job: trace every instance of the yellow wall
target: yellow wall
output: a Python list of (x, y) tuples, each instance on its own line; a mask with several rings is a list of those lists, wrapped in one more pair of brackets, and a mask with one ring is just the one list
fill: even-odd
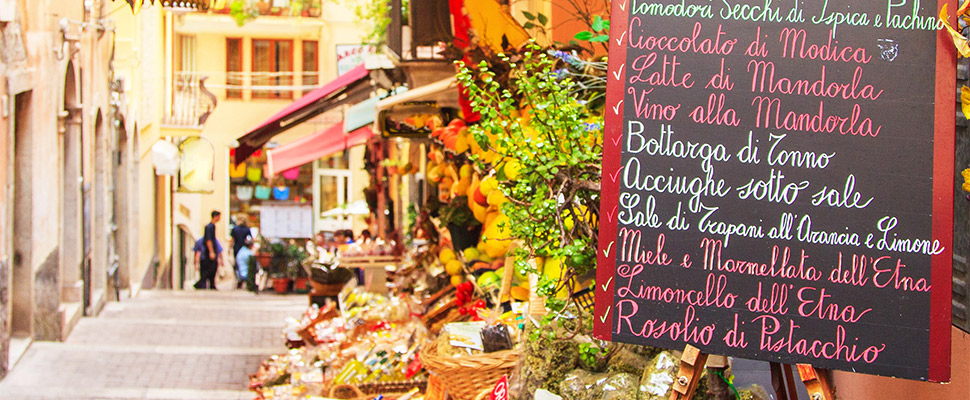
[[(165, 81), (161, 78), (165, 70), (165, 13), (161, 7), (144, 7), (137, 16), (125, 9), (119, 10), (112, 15), (115, 26), (115, 57), (114, 64), (116, 77), (123, 80), (128, 101), (126, 113), (126, 128), (133, 136), (137, 135), (137, 146), (134, 150), (137, 164), (137, 196), (135, 208), (136, 251), (132, 257), (131, 284), (134, 289), (140, 289), (147, 270), (151, 267), (155, 256), (164, 261), (166, 253), (165, 245), (171, 242), (166, 229), (160, 229), (157, 222), (165, 220), (158, 212), (161, 207), (157, 205), (156, 180), (152, 162), (151, 147), (161, 136), (161, 123), (163, 108)], [(117, 2), (111, 5), (128, 7), (126, 3)], [(168, 194), (162, 193), (162, 201)]]
[[(226, 99), (223, 87), (226, 82), (226, 38), (242, 38), (243, 72), (250, 72), (252, 64), (252, 39), (293, 39), (293, 59), (294, 73), (302, 72), (302, 40), (318, 41), (320, 85), (336, 78), (336, 45), (341, 44), (358, 44), (362, 35), (350, 10), (333, 4), (325, 4), (320, 19), (261, 16), (240, 28), (228, 15), (198, 13), (178, 16), (173, 19), (174, 34), (191, 35), (196, 38), (197, 56), (197, 72), (210, 77), (206, 85), (219, 97), (218, 104), (201, 131), (195, 132), (211, 141), (215, 149), (215, 162), (214, 179), (217, 187), (213, 194), (188, 194), (178, 193), (173, 196), (173, 226), (183, 226), (196, 238), (200, 236), (212, 210), (222, 210), (224, 218), (217, 228), (217, 234), (224, 243), (224, 248), (228, 247), (228, 227), (229, 187), (228, 180), (229, 150), (235, 140), (301, 96), (301, 92), (288, 99), (252, 99), (248, 90), (244, 91), (242, 99)], [(295, 127), (276, 137), (273, 141), (283, 145), (328, 127), (314, 120)], [(361, 199), (363, 186), (367, 184), (367, 176), (362, 170), (363, 148), (357, 148), (351, 152), (352, 167), (358, 171), (355, 175), (351, 201)], [(160, 133), (164, 136), (179, 136), (187, 134), (184, 130), (163, 127)]]

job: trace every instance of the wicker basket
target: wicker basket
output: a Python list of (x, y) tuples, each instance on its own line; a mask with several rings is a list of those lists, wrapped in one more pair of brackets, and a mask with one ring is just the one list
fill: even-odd
[(333, 386), (329, 392), (328, 398), (347, 400), (372, 400), (378, 395), (382, 395), (384, 399), (393, 400), (407, 393), (412, 389), (416, 387), (420, 389), (420, 393), (424, 391), (428, 381), (409, 381), (407, 382), (379, 383), (375, 384), (363, 384), (359, 386), (346, 384)]
[(459, 312), (456, 300), (453, 299), (448, 302), (440, 305), (436, 309), (431, 311), (422, 317), (422, 321), (432, 334), (438, 334), (443, 328), (445, 324), (453, 322), (463, 322), (471, 317), (467, 315), (463, 315)]
[(319, 281), (309, 280), (312, 287), (311, 295), (320, 296), (335, 296), (340, 293), (345, 284), (326, 284), (318, 282)]
[(482, 391), (491, 389), (503, 375), (509, 375), (514, 368), (520, 355), (520, 350), (507, 350), (484, 354), (456, 357), (438, 357), (436, 342), (430, 342), (423, 347), (420, 354), (420, 358), (425, 368), (441, 380), (448, 391), (449, 398), (456, 400), (474, 400)]

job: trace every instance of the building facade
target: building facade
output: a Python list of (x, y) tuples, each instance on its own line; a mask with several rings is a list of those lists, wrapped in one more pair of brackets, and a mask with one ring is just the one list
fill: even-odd
[(33, 340), (62, 340), (81, 316), (95, 314), (118, 292), (115, 278), (125, 265), (124, 255), (130, 254), (131, 230), (123, 229), (125, 218), (135, 212), (129, 201), (133, 170), (127, 168), (132, 149), (123, 121), (125, 96), (115, 84), (111, 66), (115, 28), (107, 15), (122, 2), (56, 0), (28, 1), (0, 0), (0, 24), (3, 40), (0, 64), (0, 164), (2, 168), (0, 199), (3, 209), (0, 219), (0, 376)]
[[(247, 216), (251, 227), (260, 228), (260, 209), (273, 201), (300, 202), (314, 210), (316, 230), (321, 230), (320, 212), (361, 198), (366, 175), (362, 168), (363, 148), (353, 148), (344, 154), (304, 166), (293, 180), (268, 175), (264, 156), (251, 158), (244, 164), (247, 171), (262, 170), (257, 178), (248, 172), (244, 178), (234, 174), (232, 151), (238, 138), (306, 93), (336, 78), (354, 50), (360, 48), (362, 33), (351, 10), (331, 2), (313, 3), (320, 9), (313, 13), (286, 12), (286, 6), (295, 6), (294, 2), (273, 2), (280, 10), (269, 10), (240, 26), (223, 10), (186, 14), (175, 18), (172, 24), (173, 39), (172, 52), (171, 118), (162, 126), (166, 137), (199, 135), (211, 142), (213, 149), (213, 188), (211, 193), (176, 193), (172, 200), (172, 262), (164, 279), (174, 287), (184, 287), (196, 277), (190, 263), (192, 242), (200, 236), (212, 210), (221, 210), (226, 217), (217, 228), (218, 236), (228, 242), (229, 225), (241, 215)], [(195, 108), (184, 103), (193, 101), (192, 86), (178, 83), (202, 80), (218, 103), (203, 125), (188, 126), (192, 121), (181, 122), (174, 116), (179, 110)], [(274, 139), (270, 146), (281, 146), (343, 122), (343, 110), (335, 110), (296, 126)], [(254, 191), (273, 187), (289, 191), (288, 195), (261, 199)]]

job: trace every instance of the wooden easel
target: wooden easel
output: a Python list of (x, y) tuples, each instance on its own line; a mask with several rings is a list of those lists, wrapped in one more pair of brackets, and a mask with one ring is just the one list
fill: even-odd
[[(681, 358), (680, 367), (676, 378), (671, 388), (670, 400), (689, 400), (694, 396), (709, 355), (690, 345), (687, 345)], [(835, 400), (834, 394), (831, 389), (826, 374), (821, 370), (816, 369), (808, 364), (797, 364), (798, 372), (809, 394), (810, 400)]]

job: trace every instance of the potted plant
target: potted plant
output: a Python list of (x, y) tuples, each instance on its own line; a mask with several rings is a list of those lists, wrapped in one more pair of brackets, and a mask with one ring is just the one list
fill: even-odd
[(254, 292), (258, 292), (259, 288), (256, 280), (256, 276), (259, 269), (258, 264), (258, 256), (256, 257), (250, 257), (248, 260), (246, 280), (246, 290)]
[(307, 0), (291, 0), (289, 4), (289, 16), (301, 16), (305, 13), (306, 5)]
[(287, 246), (283, 243), (273, 243), (269, 246), (271, 257), (270, 274), (273, 280), (274, 291), (278, 293), (287, 293), (292, 280), (287, 270)]
[(452, 238), (452, 242), (455, 249), (463, 249), (476, 246), (481, 232), (481, 223), (475, 218), (473, 213), (467, 204), (468, 200), (467, 196), (456, 196), (451, 202), (443, 206), (438, 210), (442, 225), (447, 226)]
[(259, 251), (257, 252), (255, 257), (258, 262), (259, 267), (263, 269), (268, 271), (272, 263), (272, 259), (271, 246), (270, 242), (265, 238), (261, 238), (260, 242)]
[(306, 293), (309, 291), (308, 286), (308, 274), (303, 265), (309, 256), (300, 246), (294, 245), (289, 245), (286, 250), (287, 256), (287, 274), (293, 281), (293, 290), (299, 293)]
[(306, 12), (307, 16), (311, 17), (316, 18), (320, 17), (322, 13), (321, 10), (321, 5), (319, 0), (310, 0), (305, 12)]
[(255, 6), (259, 13), (263, 15), (268, 14), (271, 9), (271, 5), (268, 1), (262, 0), (255, 2)]
[(229, 14), (234, 19), (238, 26), (243, 26), (244, 24), (253, 20), (259, 15), (259, 11), (251, 7), (247, 6), (244, 0), (234, 0), (229, 6)]

